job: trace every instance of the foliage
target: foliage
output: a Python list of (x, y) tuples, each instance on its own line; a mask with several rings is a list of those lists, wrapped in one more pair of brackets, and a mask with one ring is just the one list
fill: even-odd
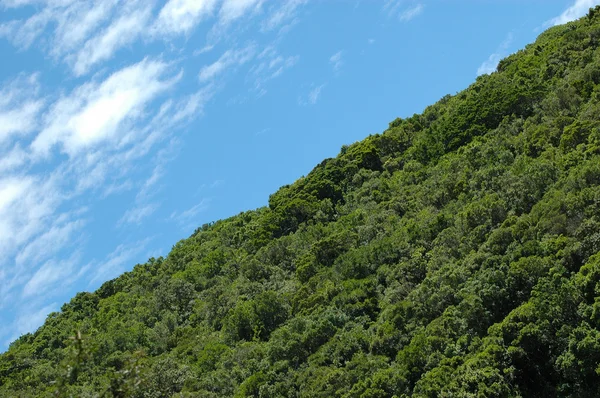
[(384, 132), (343, 148), (337, 158), (324, 160), (310, 174), (270, 195), (269, 206), (206, 225), (174, 246), (167, 258), (152, 259), (104, 285), (94, 293), (80, 293), (34, 333), (23, 335), (0, 358), (0, 396), (155, 397), (332, 397), (596, 397), (600, 394), (600, 23), (600, 6), (581, 20), (547, 30), (533, 44), (501, 61), (497, 72), (479, 77), (469, 88), (453, 96), (447, 96), (418, 115), (393, 121)]

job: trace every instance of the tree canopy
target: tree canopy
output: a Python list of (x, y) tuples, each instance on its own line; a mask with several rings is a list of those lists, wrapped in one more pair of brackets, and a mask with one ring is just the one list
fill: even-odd
[(19, 337), (0, 358), (0, 396), (13, 397), (388, 397), (599, 397), (600, 389), (600, 11), (599, 6), (578, 21), (546, 30), (533, 44), (501, 61), (495, 73), (478, 77), (470, 87), (425, 109), (423, 113), (390, 122), (388, 130), (343, 148), (337, 157), (323, 161), (304, 177), (272, 194), (268, 206), (197, 228), (193, 235), (175, 244), (166, 258), (152, 258), (90, 293), (79, 293), (35, 332)]

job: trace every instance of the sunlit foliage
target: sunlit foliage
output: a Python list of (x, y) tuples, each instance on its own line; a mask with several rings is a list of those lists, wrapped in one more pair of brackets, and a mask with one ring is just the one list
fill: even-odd
[(497, 72), (479, 77), (469, 88), (453, 96), (447, 96), (418, 115), (393, 121), (385, 132), (343, 148), (337, 158), (324, 160), (311, 173), (272, 195), (266, 207), (201, 227), (190, 237), (177, 243), (166, 258), (151, 259), (92, 293), (80, 293), (34, 333), (21, 336), (0, 359), (0, 396), (238, 397), (599, 397), (600, 385), (600, 7), (581, 20), (545, 31), (534, 44), (500, 62)]

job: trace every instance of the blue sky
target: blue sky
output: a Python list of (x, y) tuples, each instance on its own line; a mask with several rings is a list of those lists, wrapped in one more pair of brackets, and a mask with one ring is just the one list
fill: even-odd
[(372, 1), (262, 0), (0, 0), (0, 350), (21, 334), (32, 331), (79, 290), (88, 291), (153, 256), (166, 255), (174, 244), (202, 224), (266, 205), (270, 193), (308, 173), (320, 160), (337, 155), (341, 147), (383, 130), (392, 119), (417, 113), (443, 96), (466, 88), (479, 74), (492, 72), (500, 59), (532, 42), (544, 28), (578, 18), (600, 0), (473, 0), (469, 1), (403, 0)]

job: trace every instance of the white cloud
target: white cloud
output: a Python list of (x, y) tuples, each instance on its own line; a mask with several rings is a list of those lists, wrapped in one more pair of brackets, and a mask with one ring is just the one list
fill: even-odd
[(15, 144), (11, 149), (4, 153), (0, 157), (0, 173), (5, 173), (23, 166), (29, 158), (29, 154), (23, 150), (19, 144)]
[[(255, 43), (226, 51), (216, 62), (201, 69), (198, 76), (204, 87), (178, 85), (186, 94), (173, 90), (184, 75), (174, 68), (181, 61), (165, 62), (155, 57), (124, 67), (127, 57), (109, 63), (128, 46), (140, 45), (134, 52), (155, 51), (156, 40), (190, 33), (198, 24), (211, 21), (215, 32), (248, 32), (246, 21), (257, 21), (263, 35), (280, 28), (277, 36), (296, 21), (297, 10), (308, 0), (291, 0), (268, 3), (264, 0), (132, 0), (128, 1), (110, 0), (83, 1), (73, 0), (0, 0), (0, 8), (16, 8), (6, 15), (16, 15), (18, 19), (0, 21), (0, 36), (6, 37), (19, 48), (33, 47), (38, 58), (45, 59), (43, 80), (36, 74), (19, 77), (17, 83), (4, 83), (0, 88), (0, 308), (11, 333), (33, 331), (57, 305), (48, 303), (63, 300), (73, 282), (83, 278), (92, 285), (118, 274), (142, 253), (149, 240), (126, 241), (101, 261), (87, 258), (86, 240), (101, 238), (92, 227), (98, 199), (128, 190), (138, 191), (132, 208), (122, 210), (121, 224), (139, 225), (157, 212), (159, 200), (154, 195), (166, 173), (169, 156), (161, 157), (159, 148), (170, 145), (189, 122), (200, 115), (221, 84), (216, 78), (240, 66), (257, 66), (245, 75), (262, 94), (266, 81), (279, 77), (298, 62), (299, 56), (268, 51), (260, 58)], [(169, 220), (184, 228), (196, 228), (200, 212), (207, 210), (209, 200), (205, 199), (188, 209), (175, 211)], [(176, 39), (163, 44), (166, 56), (185, 57)], [(317, 102), (321, 86), (313, 88), (306, 101)], [(76, 77), (64, 75), (64, 65)], [(0, 327), (0, 337), (5, 336), (6, 327)], [(204, 48), (219, 44), (209, 40)], [(232, 33), (231, 40), (226, 43), (238, 43)], [(49, 82), (55, 86), (41, 85), (39, 81)], [(21, 315), (13, 322), (12, 313)]]
[(184, 211), (180, 212), (173, 212), (169, 218), (169, 220), (175, 221), (182, 229), (189, 229), (193, 228), (193, 226), (198, 224), (197, 219), (198, 214), (207, 210), (209, 206), (210, 199), (205, 198), (195, 205), (188, 209)]
[(424, 8), (424, 4), (417, 4), (417, 5), (402, 11), (399, 15), (399, 19), (402, 21), (406, 22), (411, 20), (423, 12)]
[(67, 286), (66, 280), (71, 279), (77, 276), (76, 266), (78, 265), (78, 256), (73, 256), (65, 261), (50, 260), (40, 267), (24, 286), (22, 294), (24, 298), (28, 298), (32, 296), (43, 296), (51, 289), (60, 283), (62, 288), (66, 288)]
[[(98, 0), (93, 2), (66, 0), (5, 1), (3, 5), (22, 9), (24, 18), (0, 22), (0, 36), (8, 37), (17, 47), (26, 48), (35, 44), (56, 60), (67, 63), (77, 77), (84, 75), (113, 57), (118, 50), (143, 40), (148, 41), (189, 33), (201, 22), (215, 15), (207, 49), (222, 39), (225, 33), (240, 19), (261, 15), (265, 18), (260, 25), (265, 32), (280, 27), (284, 24), (293, 25), (297, 10), (309, 0), (285, 0), (271, 3), (267, 11), (263, 10), (266, 0), (167, 0), (156, 10), (157, 0)], [(237, 22), (234, 29), (244, 30), (244, 26)], [(29, 5), (36, 6), (24, 8)]]
[(159, 32), (163, 32), (168, 34), (173, 33), (184, 33), (188, 32), (200, 21), (211, 14), (216, 4), (216, 0), (169, 0), (165, 6), (160, 11), (155, 27)]
[[(118, 0), (74, 1), (58, 1), (47, 0), (32, 2), (37, 6), (26, 9), (25, 14), (29, 12), (29, 18), (8, 21), (0, 25), (0, 36), (8, 37), (17, 47), (26, 48), (37, 42), (43, 50), (57, 60), (64, 61), (71, 67), (76, 76), (84, 75), (94, 66), (104, 61), (111, 59), (117, 50), (133, 43), (151, 32), (148, 28), (155, 0), (130, 0), (122, 2)], [(22, 7), (30, 2), (12, 1), (11, 6)]]
[(96, 271), (88, 284), (91, 286), (108, 279), (116, 277), (124, 271), (124, 266), (129, 263), (146, 248), (151, 238), (146, 239), (128, 244), (122, 244), (115, 248), (111, 253), (107, 255), (105, 259), (96, 264), (93, 264), (93, 267)]
[[(0, 35), (8, 38), (18, 47), (27, 48), (35, 42), (51, 56), (70, 65), (77, 76), (87, 73), (91, 67), (111, 58), (117, 50), (136, 41), (144, 34), (150, 33), (147, 28), (152, 12), (154, 0), (131, 0), (124, 2), (116, 0), (98, 0), (93, 2), (40, 0), (35, 2), (36, 7), (28, 8), (24, 13), (30, 12), (27, 18), (4, 22), (0, 27)], [(10, 6), (19, 7), (27, 6), (29, 2), (21, 1), (13, 1)]]
[(215, 46), (214, 44), (206, 44), (205, 46), (201, 48), (196, 50), (193, 52), (193, 56), (197, 56), (211, 51)]
[(161, 80), (168, 67), (165, 63), (146, 59), (139, 63), (122, 69), (114, 73), (100, 84), (94, 83), (87, 83), (74, 90), (70, 96), (63, 98), (53, 105), (46, 117), (45, 127), (32, 143), (32, 148), (36, 154), (46, 155), (54, 145), (61, 143), (65, 152), (73, 155), (83, 148), (90, 146), (111, 138), (121, 131), (124, 123), (140, 117), (145, 106), (161, 92), (173, 85), (177, 78), (172, 78), (168, 80)]
[[(22, 288), (22, 295), (29, 298), (35, 296), (45, 303), (52, 297), (63, 293), (68, 286), (87, 272), (91, 265), (82, 267), (75, 261), (61, 260), (67, 251), (79, 246), (81, 233), (85, 222), (82, 218), (82, 213), (61, 213), (59, 206), (73, 207), (75, 199), (88, 190), (102, 188), (105, 175), (124, 173), (125, 178), (130, 164), (145, 154), (154, 145), (161, 140), (161, 134), (170, 134), (169, 128), (186, 120), (180, 118), (178, 122), (168, 123), (172, 115), (186, 109), (185, 114), (200, 105), (189, 105), (189, 98), (177, 102), (158, 117), (153, 118), (144, 130), (144, 135), (138, 135), (140, 142), (131, 145), (128, 149), (120, 151), (118, 146), (108, 145), (106, 151), (95, 150), (67, 160), (47, 176), (16, 174), (0, 180), (0, 277), (0, 308), (16, 305), (20, 312), (28, 311), (15, 299), (15, 289)], [(93, 277), (92, 283), (114, 276), (122, 271), (122, 266), (139, 251), (137, 244), (121, 246), (100, 265), (93, 263), (97, 272)], [(135, 215), (131, 212), (129, 221), (149, 213), (150, 207)], [(41, 267), (38, 262), (50, 257)], [(100, 164), (100, 173), (95, 172)], [(16, 326), (8, 328), (14, 331)], [(29, 332), (33, 329), (22, 329)]]
[(213, 86), (209, 85), (184, 98), (176, 104), (174, 113), (170, 120), (171, 123), (177, 123), (188, 119), (191, 117), (202, 116), (204, 107), (209, 100), (213, 97), (215, 90)]
[(545, 23), (546, 26), (554, 26), (567, 23), (571, 21), (575, 20), (587, 14), (590, 8), (600, 4), (600, 0), (575, 0), (573, 4), (566, 9), (558, 16)]
[(496, 71), (497, 66), (499, 62), (502, 58), (502, 55), (498, 53), (494, 53), (490, 55), (488, 59), (481, 64), (477, 70), (477, 74), (478, 76), (484, 74), (490, 74)]
[(30, 5), (42, 2), (41, 0), (2, 0), (0, 3), (3, 6), (7, 8), (14, 8), (21, 7), (25, 5)]
[(313, 85), (312, 87), (306, 96), (307, 97), (300, 97), (298, 101), (299, 105), (315, 105), (318, 101), (320, 97), (322, 90), (325, 86), (326, 85), (324, 82), (322, 85), (316, 86)]
[(217, 179), (210, 184), (209, 188), (213, 189), (223, 185), (226, 182), (223, 180)]
[(110, 17), (113, 10), (118, 3), (118, 0), (96, 0), (93, 2), (74, 2), (64, 9), (54, 11), (54, 17), (57, 22), (57, 26), (54, 35), (51, 51), (56, 57), (66, 54), (81, 47), (82, 43), (107, 19)]
[[(117, 226), (130, 225), (137, 225), (141, 224), (143, 220), (152, 215), (158, 208), (160, 204), (150, 201), (159, 188), (154, 187), (165, 174), (165, 165), (176, 157), (180, 144), (178, 139), (172, 138), (168, 144), (157, 152), (151, 163), (155, 165), (150, 176), (143, 181), (135, 199), (135, 204), (132, 208), (128, 209), (117, 223)], [(204, 105), (211, 97), (213, 93), (212, 87), (207, 87), (176, 102), (168, 101), (162, 106), (162, 110), (155, 122), (164, 129), (171, 129), (175, 126), (192, 118), (201, 115)]]
[(278, 58), (276, 63), (271, 62), (269, 65), (269, 69), (273, 70), (276, 66), (277, 67), (271, 75), (270, 78), (274, 78), (280, 76), (284, 70), (292, 67), (297, 64), (300, 58), (297, 54), (296, 56), (289, 56), (285, 58)]
[[(0, 26), (0, 35), (7, 36), (16, 45), (23, 48), (27, 48), (35, 41), (41, 38), (44, 47), (55, 57), (60, 57), (81, 46), (82, 42), (92, 34), (110, 16), (112, 11), (119, 2), (115, 0), (97, 0), (93, 2), (71, 1), (12, 1), (10, 7), (21, 7), (31, 4), (35, 4), (34, 13), (26, 19), (9, 21)], [(51, 34), (46, 30), (50, 26), (56, 26)]]
[(208, 207), (208, 199), (203, 199), (202, 201), (190, 208), (184, 211), (179, 214), (172, 215), (171, 217), (179, 221), (187, 221), (197, 216), (200, 212), (205, 211)]
[(280, 6), (281, 2), (277, 2), (277, 7), (262, 24), (263, 29), (268, 31), (276, 28), (287, 22), (291, 21), (295, 18), (296, 12), (299, 7), (306, 4), (309, 0), (287, 0)]
[(117, 223), (118, 225), (127, 224), (134, 224), (138, 225), (146, 218), (153, 214), (158, 208), (158, 204), (154, 203), (149, 203), (151, 204), (147, 204), (127, 210), (125, 213)]
[(265, 0), (224, 0), (220, 9), (219, 14), (219, 19), (222, 24), (226, 25), (247, 14), (251, 14), (258, 11)]
[[(52, 172), (49, 176), (37, 176), (16, 174), (0, 180), (0, 244), (0, 267), (3, 271), (0, 276), (0, 309), (14, 305), (14, 290), (26, 282), (32, 271), (36, 269), (39, 264), (34, 261), (45, 259), (54, 254), (67, 244), (65, 240), (66, 236), (73, 232), (76, 226), (72, 224), (61, 230), (59, 226), (65, 227), (65, 218), (55, 214), (58, 207), (65, 199), (64, 194), (58, 190), (57, 174)], [(57, 238), (52, 242), (51, 237)]]
[(55, 180), (51, 177), (44, 179), (39, 177), (15, 175), (0, 179), (0, 227), (0, 254), (2, 262), (23, 245), (44, 229), (48, 218), (52, 215), (61, 198), (55, 187)]
[(43, 100), (37, 97), (39, 89), (38, 74), (34, 74), (27, 76), (21, 76), (6, 84), (0, 91), (0, 145), (7, 141), (13, 136), (26, 134), (32, 132), (37, 127), (38, 121), (38, 115), (42, 109), (44, 104)]
[(40, 308), (37, 307), (24, 309), (19, 315), (15, 323), (15, 330), (13, 330), (9, 342), (24, 334), (35, 330), (42, 325), (50, 313), (59, 309), (59, 305), (55, 302)]
[(513, 38), (512, 33), (509, 33), (504, 41), (500, 45), (495, 52), (490, 55), (489, 58), (480, 65), (477, 71), (477, 76), (484, 74), (489, 74), (495, 72), (498, 64), (501, 59), (506, 56), (506, 52), (512, 42)]
[(34, 15), (24, 21), (20, 20), (10, 21), (3, 23), (0, 27), (0, 35), (8, 38), (17, 46), (25, 49), (31, 46), (36, 39), (43, 33), (49, 23), (51, 22), (53, 15), (50, 11), (45, 9)]
[(256, 58), (261, 61), (251, 67), (247, 77), (253, 84), (253, 89), (259, 93), (259, 96), (266, 93), (265, 85), (271, 80), (281, 76), (285, 70), (292, 68), (299, 60), (300, 56), (284, 56), (279, 53), (275, 47), (271, 45), (266, 47)]
[(46, 231), (42, 233), (34, 239), (27, 243), (15, 258), (15, 262), (18, 267), (25, 266), (28, 264), (37, 264), (47, 258), (51, 257), (67, 245), (75, 240), (74, 236), (76, 232), (80, 232), (85, 224), (84, 220), (78, 219), (70, 220), (68, 215), (63, 215), (56, 220), (52, 226)]
[(49, 314), (59, 310), (59, 304), (56, 302), (43, 302), (40, 300), (22, 300), (24, 303), (16, 314), (16, 318), (13, 323), (0, 325), (0, 346), (6, 346), (20, 336), (34, 331), (43, 324)]
[[(84, 214), (67, 210), (94, 203), (93, 192), (111, 190), (104, 184), (109, 176), (112, 187), (127, 186), (133, 168), (143, 172), (148, 164), (140, 160), (162, 141), (178, 132), (180, 127), (202, 112), (202, 108), (212, 94), (210, 86), (182, 97), (168, 100), (160, 107), (155, 103), (159, 96), (178, 82), (181, 76), (170, 65), (160, 61), (146, 59), (141, 62), (121, 69), (102, 79), (87, 82), (56, 99), (31, 128), (11, 128), (11, 139), (17, 142), (0, 146), (0, 308), (15, 308), (19, 311), (30, 311), (14, 297), (37, 297), (45, 303), (65, 292), (69, 284), (81, 276), (90, 265), (83, 267), (76, 261), (65, 261), (66, 255), (84, 244), (87, 221)], [(37, 77), (20, 77), (26, 84), (5, 85), (0, 98), (0, 110), (26, 108), (25, 104), (39, 100)], [(122, 250), (106, 259), (106, 266), (94, 276), (96, 282), (120, 272), (120, 267), (136, 250)], [(148, 202), (139, 202), (137, 212), (131, 211), (122, 220), (130, 222), (139, 221), (151, 214), (152, 208)], [(16, 131), (32, 130), (39, 132), (33, 139)], [(56, 146), (69, 156), (61, 156), (51, 149)], [(150, 177), (153, 183), (162, 176), (162, 172)], [(48, 102), (53, 98), (49, 96), (43, 99)], [(28, 91), (18, 88), (31, 87)]]
[(236, 50), (228, 50), (215, 62), (202, 68), (199, 74), (199, 78), (200, 82), (206, 82), (214, 79), (218, 75), (222, 73), (227, 69), (233, 66), (243, 65), (254, 57), (256, 50), (256, 46), (252, 44), (242, 49)]
[(406, 0), (386, 0), (384, 4), (383, 9), (390, 17), (396, 17), (403, 22), (407, 22), (411, 20), (422, 13), (425, 7), (422, 3), (418, 3), (411, 6), (407, 8), (404, 7)]
[(316, 87), (309, 92), (308, 99), (309, 103), (315, 105), (318, 100), (320, 96), (322, 88), (326, 85), (323, 84), (321, 85)]
[(98, 35), (87, 41), (82, 49), (78, 53), (73, 67), (75, 74), (79, 76), (87, 73), (90, 67), (99, 62), (110, 59), (117, 50), (129, 44), (133, 43), (144, 30), (148, 20), (151, 15), (151, 8), (132, 10), (131, 13), (127, 13), (112, 23)]
[(333, 68), (334, 72), (338, 72), (341, 68), (343, 66), (344, 62), (342, 58), (343, 53), (342, 51), (338, 51), (330, 57), (329, 61)]
[(20, 107), (6, 110), (0, 110), (0, 143), (9, 138), (11, 134), (27, 133), (33, 131), (35, 127), (35, 122), (44, 102), (39, 100), (24, 103)]

